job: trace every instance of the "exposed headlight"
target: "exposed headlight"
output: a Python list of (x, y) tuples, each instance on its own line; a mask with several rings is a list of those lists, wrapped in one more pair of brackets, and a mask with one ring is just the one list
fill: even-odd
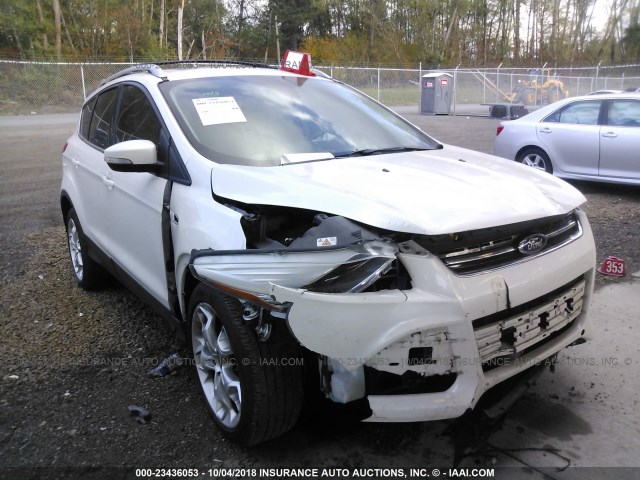
[(314, 292), (329, 293), (357, 293), (365, 290), (389, 270), (398, 252), (398, 247), (392, 243), (377, 241), (357, 245), (355, 255), (349, 261), (337, 266), (326, 274), (301, 288)]
[(337, 266), (319, 278), (301, 288), (316, 292), (327, 293), (357, 293), (364, 290), (374, 283), (389, 270), (399, 248), (394, 244), (381, 241), (372, 241), (354, 247), (354, 256), (347, 261)]
[(374, 283), (384, 274), (389, 270), (394, 259), (383, 257), (374, 257), (367, 259), (344, 264), (338, 266), (328, 273), (310, 284), (302, 287), (310, 291), (326, 293), (356, 293), (364, 290)]
[(359, 292), (365, 289), (381, 277), (391, 266), (398, 251), (397, 245), (386, 241), (376, 240), (341, 248), (324, 250), (320, 249), (296, 251), (264, 251), (256, 250), (234, 251), (205, 251), (195, 252), (190, 266), (195, 276), (202, 281), (214, 282), (218, 286), (224, 286), (238, 291), (256, 294), (269, 294), (272, 285), (293, 288), (303, 288), (315, 292), (338, 293)]

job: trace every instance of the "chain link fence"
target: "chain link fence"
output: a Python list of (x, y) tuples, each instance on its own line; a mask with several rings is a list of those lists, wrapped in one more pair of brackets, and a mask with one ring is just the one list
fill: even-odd
[(126, 63), (81, 63), (8, 61), (0, 60), (0, 115), (67, 113), (78, 112), (86, 96), (96, 89), (104, 78), (130, 65)]
[(389, 106), (410, 105), (415, 105), (417, 110), (420, 100), (421, 76), (423, 72), (419, 69), (381, 68), (333, 66), (316, 67), (317, 69), (334, 78), (358, 89), (384, 104)]
[[(421, 65), (416, 69), (333, 66), (321, 66), (317, 69), (364, 92), (388, 106), (415, 106), (416, 112), (420, 111), (422, 75), (437, 73), (449, 73), (453, 78), (453, 94), (451, 100), (451, 113), (463, 115), (488, 114), (487, 104), (504, 103), (524, 103), (532, 108), (548, 103), (560, 97), (582, 95), (598, 90), (622, 90), (632, 87), (640, 87), (640, 65), (584, 68), (553, 68), (520, 69), (508, 68), (478, 69), (423, 69)], [(104, 78), (135, 63), (31, 62), (0, 60), (0, 115), (66, 113), (77, 112), (88, 95), (96, 89)]]
[(527, 105), (531, 110), (562, 98), (583, 95), (602, 90), (622, 90), (640, 87), (640, 65), (627, 65), (612, 67), (574, 68), (522, 68), (460, 69), (442, 70), (436, 71), (452, 75), (455, 87), (453, 97), (452, 114), (473, 114), (481, 112), (488, 112), (486, 105), (501, 103), (514, 103)]

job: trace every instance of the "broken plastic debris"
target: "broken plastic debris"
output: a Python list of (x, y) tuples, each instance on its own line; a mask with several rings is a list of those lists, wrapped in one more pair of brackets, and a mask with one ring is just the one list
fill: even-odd
[(625, 275), (625, 265), (624, 260), (618, 257), (610, 256), (605, 258), (601, 265), (597, 270), (599, 273), (610, 276), (621, 277)]
[(178, 369), (179, 369), (184, 365), (183, 359), (178, 353), (174, 353), (163, 360), (155, 367), (149, 370), (146, 374), (149, 378), (158, 378), (176, 374)]
[(19, 378), (19, 376), (14, 374), (10, 375), (7, 378), (11, 380), (18, 380)]
[(149, 411), (143, 407), (131, 404), (127, 407), (131, 415), (136, 417), (137, 423), (143, 424), (147, 423), (151, 419), (151, 415)]

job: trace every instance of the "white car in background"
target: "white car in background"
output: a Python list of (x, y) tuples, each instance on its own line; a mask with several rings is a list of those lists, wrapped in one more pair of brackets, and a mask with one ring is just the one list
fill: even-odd
[(498, 156), (517, 161), (563, 178), (570, 179), (632, 184), (640, 184), (640, 93), (604, 93), (565, 99), (542, 108), (514, 121), (502, 122), (498, 128), (493, 151)]
[(580, 207), (586, 200), (575, 188), (554, 177), (495, 157), (439, 143), (363, 93), (310, 70), (308, 56), (291, 52), (281, 68), (229, 62), (204, 62), (137, 66), (109, 77), (85, 102), (76, 132), (70, 137), (62, 156), (63, 174), (60, 198), (75, 279), (82, 288), (97, 288), (107, 271), (132, 289), (189, 338), (200, 385), (215, 422), (229, 437), (244, 444), (255, 444), (284, 433), (296, 423), (304, 402), (318, 397), (324, 402), (353, 406), (363, 420), (404, 422), (454, 418), (474, 407), (488, 390), (520, 374), (527, 374), (563, 348), (584, 338), (594, 275), (595, 247), (588, 220)]

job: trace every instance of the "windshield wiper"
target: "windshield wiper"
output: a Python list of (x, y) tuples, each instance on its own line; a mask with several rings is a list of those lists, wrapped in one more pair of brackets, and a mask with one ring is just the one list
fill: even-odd
[(382, 154), (393, 153), (409, 152), (414, 151), (422, 151), (443, 148), (439, 145), (434, 148), (412, 147), (393, 147), (381, 148), (359, 149), (343, 152), (337, 152), (333, 153), (335, 158), (341, 158), (355, 156), (365, 156)]

